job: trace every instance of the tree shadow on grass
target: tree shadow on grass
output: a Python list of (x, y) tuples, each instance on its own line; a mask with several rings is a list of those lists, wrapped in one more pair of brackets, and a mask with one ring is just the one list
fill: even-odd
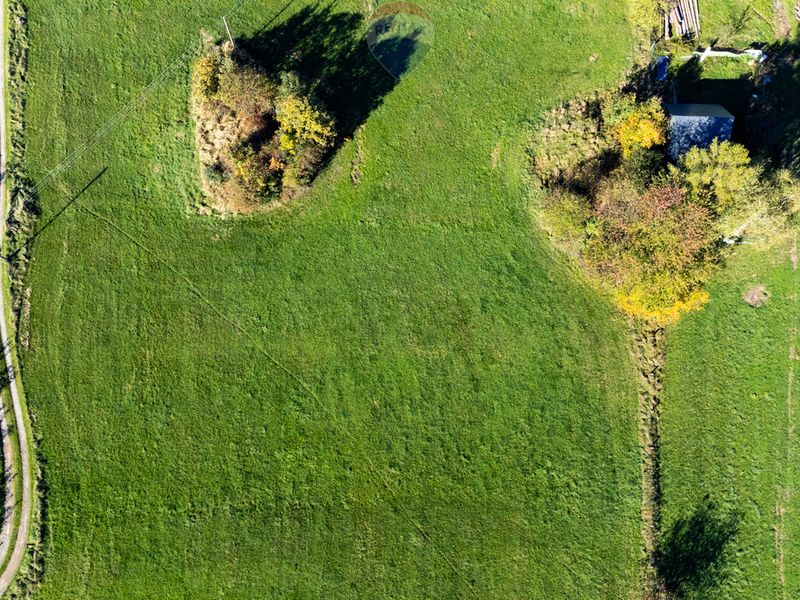
[(725, 578), (727, 573), (729, 554), (729, 545), (738, 532), (741, 515), (733, 511), (724, 511), (707, 497), (690, 516), (677, 520), (663, 537), (656, 552), (656, 569), (666, 589), (674, 598), (706, 598), (708, 593), (718, 588)]
[[(382, 102), (385, 96), (394, 88), (398, 81), (378, 60), (368, 47), (364, 36), (363, 15), (351, 12), (335, 12), (330, 5), (316, 5), (303, 8), (280, 24), (263, 29), (252, 36), (238, 41), (241, 46), (270, 76), (277, 77), (283, 72), (296, 71), (309, 82), (317, 86), (316, 90), (322, 100), (335, 116), (337, 131), (342, 138), (351, 137), (355, 131)], [(400, 38), (383, 42), (380, 49), (382, 57), (390, 57), (392, 72), (402, 74), (410, 67), (416, 43), (413, 39)]]

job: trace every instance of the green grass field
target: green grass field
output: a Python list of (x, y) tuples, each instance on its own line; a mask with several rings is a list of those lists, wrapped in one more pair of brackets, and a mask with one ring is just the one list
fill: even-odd
[[(528, 124), (542, 110), (580, 91), (616, 84), (634, 47), (619, 2), (543, 0), (523, 8), (515, 1), (424, 3), (436, 28), (435, 43), (423, 62), (394, 88), (358, 134), (363, 151), (361, 184), (350, 181), (357, 144), (347, 142), (308, 195), (287, 208), (255, 218), (222, 220), (198, 216), (191, 207), (201, 198), (189, 106), (187, 47), (228, 13), (236, 35), (249, 35), (299, 11), (302, 2), (252, 1), (237, 15), (232, 1), (87, 3), (79, 0), (31, 0), (27, 168), (36, 181), (81, 146), (172, 64), (178, 67), (40, 194), (45, 225), (76, 192), (107, 166), (107, 173), (39, 235), (33, 248), (31, 346), (22, 352), (25, 381), (48, 488), (42, 598), (416, 598), (425, 597), (628, 598), (638, 590), (640, 500), (635, 378), (622, 323), (547, 247), (531, 226), (522, 180)], [(361, 12), (361, 3), (342, 2), (335, 10)]]
[[(683, 570), (689, 598), (793, 598), (800, 595), (800, 509), (797, 498), (800, 473), (797, 469), (797, 393), (798, 297), (800, 274), (792, 268), (791, 253), (792, 240), (786, 240), (769, 249), (745, 246), (710, 285), (711, 303), (701, 312), (687, 317), (669, 333), (665, 377), (665, 397), (662, 412), (663, 533), (666, 541), (679, 530), (678, 523), (685, 523), (695, 542), (680, 558), (693, 567)], [(731, 3), (710, 0), (702, 5), (706, 35), (722, 33), (732, 14), (742, 12), (749, 3), (755, 8), (735, 39), (742, 45), (758, 40), (769, 42), (774, 34), (766, 20), (772, 17), (771, 2)], [(744, 81), (723, 81), (740, 76), (729, 62), (731, 72), (715, 68), (706, 75), (720, 80), (706, 87), (707, 97), (689, 95), (688, 99), (711, 101), (714, 95), (734, 111), (751, 92)], [(745, 304), (744, 293), (761, 284), (772, 294), (768, 303), (759, 309)], [(705, 557), (719, 556), (718, 565), (710, 567), (706, 562), (686, 560), (699, 548)], [(781, 109), (789, 116), (795, 107), (788, 104)], [(710, 500), (714, 510), (703, 510)], [(732, 536), (726, 545), (719, 541)]]
[[(797, 499), (800, 472), (797, 468), (798, 363), (791, 349), (797, 346), (799, 273), (791, 268), (789, 241), (771, 250), (749, 250), (737, 257), (711, 287), (712, 303), (702, 312), (688, 317), (670, 334), (666, 374), (666, 396), (662, 421), (665, 531), (677, 520), (693, 514), (709, 495), (721, 514), (738, 513), (739, 529), (722, 561), (724, 567), (714, 578), (716, 590), (697, 597), (709, 598), (792, 598), (800, 594), (800, 506)], [(772, 297), (764, 307), (754, 308), (744, 303), (743, 294), (756, 285), (765, 285)], [(781, 595), (781, 555), (785, 594)], [(794, 388), (790, 393), (790, 378), (794, 378)]]
[[(748, 46), (752, 41), (770, 42), (774, 40), (777, 21), (771, 0), (704, 0), (700, 1), (702, 35), (703, 41), (709, 41), (718, 38), (722, 44), (731, 44), (735, 46)], [(787, 10), (788, 21), (791, 28), (796, 30), (796, 21), (791, 14), (793, 2), (789, 0), (782, 0)]]

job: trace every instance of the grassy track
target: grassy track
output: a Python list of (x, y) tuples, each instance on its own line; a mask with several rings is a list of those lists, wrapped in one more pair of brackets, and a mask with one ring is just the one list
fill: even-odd
[[(31, 346), (24, 354), (25, 380), (49, 488), (43, 598), (403, 598), (436, 597), (625, 598), (638, 588), (639, 496), (635, 379), (622, 328), (608, 305), (575, 280), (531, 230), (521, 179), (527, 120), (569, 94), (616, 82), (633, 47), (618, 2), (544, 0), (523, 8), (517, 1), (495, 0), (483, 4), (426, 2), (437, 31), (434, 49), (370, 117), (363, 131), (363, 183), (354, 187), (349, 174), (356, 147), (347, 143), (308, 196), (287, 210), (252, 219), (221, 221), (196, 216), (186, 209), (199, 195), (188, 108), (187, 63), (116, 129), (63, 174), (64, 187), (75, 192), (107, 165), (108, 173), (36, 240), (32, 270)], [(233, 3), (228, 1), (90, 3), (80, 0), (31, 0), (28, 169), (37, 180), (127, 104)], [(238, 35), (265, 25), (283, 4), (258, 0), (231, 23)], [(43, 224), (67, 201), (53, 186), (42, 191)], [(341, 3), (339, 9), (360, 11), (361, 4)]]
[[(798, 363), (791, 358), (791, 348), (797, 346), (799, 272), (792, 270), (788, 241), (769, 252), (748, 251), (733, 261), (729, 271), (721, 275), (712, 287), (712, 302), (704, 312), (689, 317), (670, 334), (667, 363), (665, 412), (662, 421), (665, 532), (678, 519), (693, 515), (708, 494), (722, 512), (740, 513), (739, 532), (730, 546), (732, 551), (720, 577), (711, 577), (722, 584), (717, 592), (704, 595), (709, 598), (793, 598), (800, 594), (800, 505), (798, 501), (800, 474), (797, 469)], [(742, 293), (757, 284), (765, 284), (772, 295), (770, 302), (758, 310), (742, 301)], [(790, 367), (793, 372), (793, 395), (789, 396)]]

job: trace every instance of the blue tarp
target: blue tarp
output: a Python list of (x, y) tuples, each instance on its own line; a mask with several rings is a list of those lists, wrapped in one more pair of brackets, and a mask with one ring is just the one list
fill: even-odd
[(657, 60), (655, 67), (656, 76), (656, 80), (660, 82), (666, 81), (668, 76), (668, 68), (670, 60), (668, 56), (660, 56)]

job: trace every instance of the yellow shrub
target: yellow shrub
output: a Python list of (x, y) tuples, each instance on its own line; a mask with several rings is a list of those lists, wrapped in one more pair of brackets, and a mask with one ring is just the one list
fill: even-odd
[(279, 143), (282, 150), (295, 154), (298, 145), (311, 143), (324, 148), (329, 147), (333, 142), (335, 135), (332, 121), (328, 115), (313, 107), (307, 98), (295, 95), (289, 95), (279, 100), (276, 106), (276, 114), (280, 127)]
[(195, 91), (203, 100), (207, 100), (216, 94), (219, 89), (219, 81), (221, 64), (219, 56), (215, 53), (210, 53), (200, 57), (195, 64), (192, 76), (193, 86)]
[(646, 149), (666, 143), (666, 134), (667, 118), (657, 101), (652, 101), (642, 105), (621, 121), (614, 130), (614, 135), (621, 146), (625, 157), (630, 156), (633, 151), (638, 148)]
[(676, 323), (684, 314), (701, 310), (710, 299), (708, 292), (701, 290), (694, 291), (686, 298), (677, 302), (671, 306), (663, 309), (654, 309), (648, 308), (642, 294), (635, 290), (629, 293), (616, 295), (616, 303), (621, 310), (631, 316), (657, 321), (661, 326)]
[(256, 194), (262, 194), (268, 190), (268, 181), (266, 175), (266, 171), (259, 157), (251, 147), (247, 146), (243, 146), (234, 150), (231, 154), (233, 161), (233, 174), (237, 178), (244, 188)]

